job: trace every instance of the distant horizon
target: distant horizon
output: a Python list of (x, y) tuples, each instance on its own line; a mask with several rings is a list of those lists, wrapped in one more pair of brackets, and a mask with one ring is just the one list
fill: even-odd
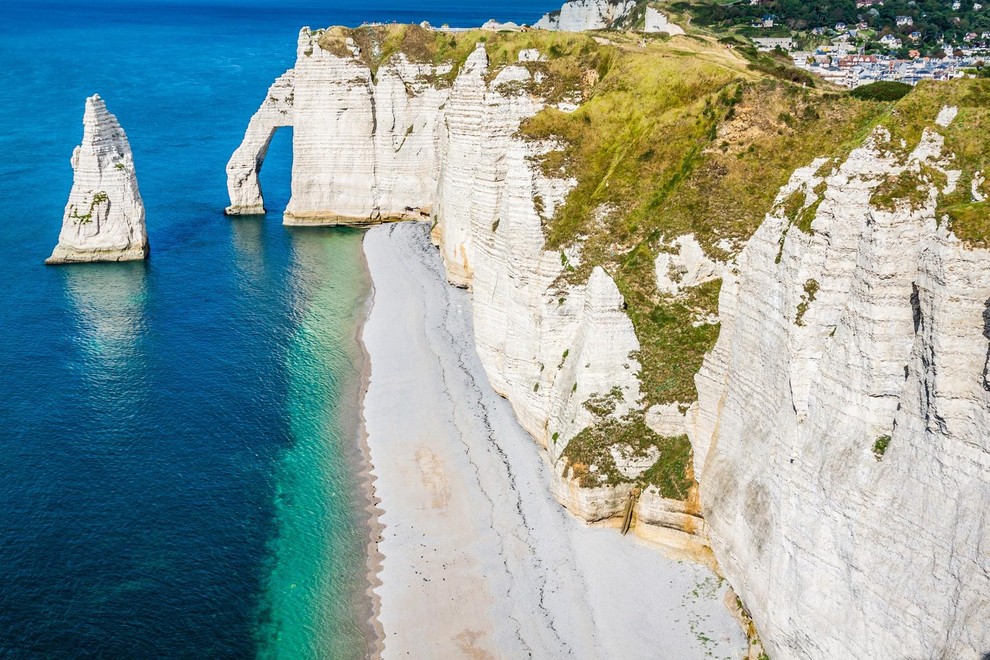
[[(488, 18), (503, 22), (534, 23), (546, 12), (559, 8), (564, 0), (547, 0), (537, 3), (520, 0), (504, 0), (492, 3), (455, 3), (450, 0), (441, 0), (426, 6), (413, 4), (399, 0), (380, 0), (371, 4), (360, 0), (336, 0), (330, 3), (318, 3), (313, 0), (277, 0), (273, 2), (257, 0), (61, 0), (54, 2), (35, 0), (11, 0), (0, 12), (2, 16), (18, 16), (20, 10), (29, 9), (57, 17), (62, 11), (105, 11), (108, 7), (131, 8), (165, 9), (172, 8), (197, 11), (224, 10), (259, 10), (281, 14), (288, 13), (319, 16), (339, 12), (350, 16), (367, 15), (365, 22), (417, 23), (427, 20), (426, 15), (449, 12), (449, 19), (437, 24), (450, 23), (459, 27), (469, 27), (464, 21), (471, 21), (486, 7), (490, 10)], [(313, 27), (335, 24), (335, 22), (314, 22)], [(345, 20), (338, 24), (349, 24)]]

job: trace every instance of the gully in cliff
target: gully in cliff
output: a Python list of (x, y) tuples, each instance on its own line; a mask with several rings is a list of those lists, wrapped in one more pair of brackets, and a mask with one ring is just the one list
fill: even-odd
[(65, 210), (58, 243), (46, 264), (86, 262), (142, 260), (148, 256), (149, 248), (145, 224), (145, 211), (135, 175), (132, 153), (127, 138), (116, 117), (108, 111), (104, 102), (97, 94), (86, 100), (82, 143), (74, 150), (71, 161), (74, 174), (73, 184)]

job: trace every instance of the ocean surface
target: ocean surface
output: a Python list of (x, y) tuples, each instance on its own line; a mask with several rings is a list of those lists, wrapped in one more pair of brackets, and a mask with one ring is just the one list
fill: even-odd
[[(271, 81), (292, 65), (298, 27), (398, 20), (472, 27), (491, 17), (531, 22), (556, 2), (513, 0), (468, 4), (446, 0), (420, 2), (234, 3), (93, 2), (29, 4), (7, 1), (0, 6), (0, 608), (0, 657), (225, 657), (344, 658), (364, 656), (367, 648), (366, 517), (358, 476), (359, 389), (362, 354), (356, 333), (365, 312), (369, 288), (357, 230), (283, 228), (280, 213), (288, 201), (291, 135), (286, 128), (276, 136), (262, 175), (269, 216), (228, 220), (224, 166)], [(97, 92), (128, 133), (146, 209), (152, 257), (145, 263), (45, 267), (41, 264), (54, 247), (71, 182), (69, 156), (81, 137), (84, 99)]]

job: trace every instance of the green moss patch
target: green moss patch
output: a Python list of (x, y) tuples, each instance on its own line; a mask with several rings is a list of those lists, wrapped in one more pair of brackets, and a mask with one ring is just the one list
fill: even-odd
[(795, 320), (795, 324), (799, 326), (804, 326), (803, 317), (814, 300), (819, 290), (819, 283), (813, 279), (808, 279), (803, 288), (804, 292), (800, 303), (797, 308)]
[[(643, 487), (651, 485), (656, 486), (665, 498), (686, 500), (693, 483), (690, 473), (691, 445), (686, 435), (670, 438), (660, 436), (647, 427), (641, 414), (635, 414), (621, 420), (609, 418), (581, 432), (569, 442), (563, 454), (573, 475), (583, 487), (614, 486), (625, 483), (631, 483)], [(659, 451), (659, 457), (652, 466), (635, 479), (627, 478), (619, 472), (610, 449), (615, 445), (626, 445), (632, 449), (634, 455), (645, 456), (653, 449)]]
[(877, 461), (881, 461), (892, 439), (890, 435), (882, 435), (877, 438), (873, 446), (873, 452)]

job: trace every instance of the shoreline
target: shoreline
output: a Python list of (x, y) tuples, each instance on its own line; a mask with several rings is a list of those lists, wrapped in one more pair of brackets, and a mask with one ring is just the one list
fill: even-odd
[(365, 505), (362, 509), (366, 515), (365, 526), (368, 535), (366, 549), (367, 586), (363, 593), (370, 602), (372, 611), (370, 619), (364, 622), (366, 633), (365, 657), (378, 659), (384, 655), (384, 629), (380, 621), (381, 599), (376, 590), (383, 584), (379, 578), (384, 558), (378, 547), (384, 528), (379, 519), (384, 512), (375, 489), (375, 479), (368, 440), (365, 401), (370, 383), (371, 369), (371, 356), (364, 342), (363, 333), (374, 305), (375, 287), (364, 250), (365, 233), (361, 238), (361, 262), (369, 284), (367, 298), (360, 316), (360, 321), (355, 328), (355, 338), (360, 348), (362, 356), (358, 398), (359, 412), (359, 425), (357, 431), (358, 446), (361, 456), (361, 463), (358, 479)]
[(550, 496), (550, 467), (536, 442), (518, 423), (509, 403), (493, 391), (475, 350), (470, 293), (449, 286), (425, 225), (399, 222), (366, 231), (362, 244), (371, 283), (367, 313), (359, 332), (364, 356), (361, 397), (361, 446), (367, 462), (361, 474), (369, 513), (368, 578), (374, 613), (371, 645), (377, 655), (500, 657), (522, 655), (562, 657), (693, 657), (745, 654), (746, 638), (722, 602), (727, 585), (705, 567), (665, 557), (656, 544), (619, 534), (609, 527), (585, 526)]

